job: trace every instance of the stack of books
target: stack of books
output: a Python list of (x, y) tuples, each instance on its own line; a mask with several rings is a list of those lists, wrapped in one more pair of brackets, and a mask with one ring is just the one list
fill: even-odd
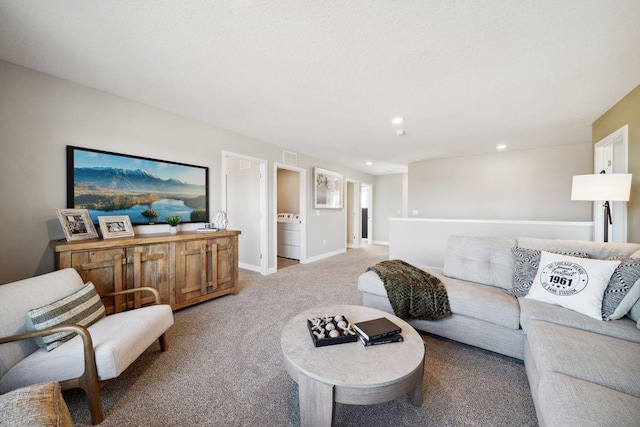
[(403, 338), (401, 334), (401, 328), (385, 317), (383, 317), (374, 319), (353, 324), (353, 327), (356, 332), (361, 343), (366, 346), (398, 342), (402, 342)]

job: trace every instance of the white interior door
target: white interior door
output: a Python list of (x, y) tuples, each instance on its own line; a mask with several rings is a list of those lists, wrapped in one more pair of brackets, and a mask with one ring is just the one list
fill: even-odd
[[(604, 170), (607, 173), (628, 173), (628, 127), (626, 124), (594, 145), (594, 173), (599, 173)], [(609, 242), (627, 242), (627, 202), (610, 202), (611, 209), (612, 223), (608, 225), (608, 230)], [(594, 240), (601, 243), (604, 239), (604, 212), (603, 205), (604, 201), (598, 201), (594, 203)]]
[(266, 225), (264, 219), (266, 219), (266, 187), (264, 183), (266, 179), (264, 171), (266, 164), (264, 160), (228, 153), (223, 153), (224, 167), (225, 197), (223, 197), (228, 220), (228, 228), (242, 231), (239, 240), (239, 267), (266, 274)]

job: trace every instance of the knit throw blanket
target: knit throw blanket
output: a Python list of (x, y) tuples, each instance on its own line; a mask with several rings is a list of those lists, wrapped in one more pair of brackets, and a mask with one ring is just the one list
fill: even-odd
[(446, 288), (438, 278), (401, 260), (387, 260), (366, 269), (376, 272), (384, 284), (390, 302), (396, 316), (405, 319), (438, 320), (451, 314)]

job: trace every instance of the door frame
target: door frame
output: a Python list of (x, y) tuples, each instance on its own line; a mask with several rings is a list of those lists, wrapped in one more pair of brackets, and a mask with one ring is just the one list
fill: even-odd
[[(345, 187), (344, 192), (345, 196), (344, 204), (346, 208), (345, 211), (345, 243), (347, 248), (361, 248), (361, 221), (359, 213), (360, 213), (360, 181), (350, 179), (346, 178), (345, 181)], [(354, 221), (353, 225), (354, 231), (354, 239), (353, 243), (348, 243), (348, 224), (350, 213), (353, 210)], [(348, 202), (349, 198), (349, 184), (353, 184), (353, 192), (352, 197), (354, 206), (350, 206)]]
[(268, 273), (268, 251), (267, 238), (268, 240), (267, 216), (268, 192), (266, 175), (267, 165), (267, 161), (263, 159), (227, 151), (222, 151), (222, 162), (221, 173), (222, 177), (221, 184), (221, 203), (223, 211), (227, 212), (227, 165), (226, 161), (230, 157), (243, 159), (260, 164), (260, 216), (259, 220), (260, 238), (260, 265), (256, 266), (239, 262), (239, 267), (258, 272), (264, 275)]
[(277, 177), (278, 169), (283, 169), (299, 173), (299, 198), (300, 236), (300, 258), (299, 262), (303, 264), (307, 262), (306, 251), (306, 228), (307, 182), (306, 177), (307, 169), (282, 163), (274, 162), (273, 175), (273, 189), (272, 212), (273, 221), (272, 224), (272, 239), (273, 243), (272, 247), (274, 258), (274, 266), (269, 270), (269, 274), (277, 272), (277, 247), (278, 243), (277, 238), (277, 216), (278, 186)]
[[(609, 173), (628, 173), (628, 125), (624, 125), (594, 144), (594, 174), (599, 174), (601, 170), (605, 170)], [(626, 243), (628, 238), (627, 230), (628, 216), (627, 218), (628, 202), (610, 202), (613, 219), (613, 225), (610, 226), (609, 236), (610, 236), (609, 242)], [(604, 212), (602, 208), (602, 201), (593, 202), (594, 241), (599, 242), (603, 242), (603, 231), (602, 226), (604, 219)], [(607, 164), (609, 159), (611, 159), (611, 164)]]

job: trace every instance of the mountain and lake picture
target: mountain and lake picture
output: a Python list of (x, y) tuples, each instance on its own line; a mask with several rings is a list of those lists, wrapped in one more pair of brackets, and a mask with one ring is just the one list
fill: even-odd
[(68, 199), (75, 209), (87, 209), (96, 224), (98, 216), (129, 215), (132, 224), (166, 223), (169, 216), (180, 216), (183, 222), (204, 222), (208, 220), (207, 204), (208, 194), (207, 190), (208, 168), (118, 154), (69, 146), (67, 152), (68, 156), (69, 178)]

